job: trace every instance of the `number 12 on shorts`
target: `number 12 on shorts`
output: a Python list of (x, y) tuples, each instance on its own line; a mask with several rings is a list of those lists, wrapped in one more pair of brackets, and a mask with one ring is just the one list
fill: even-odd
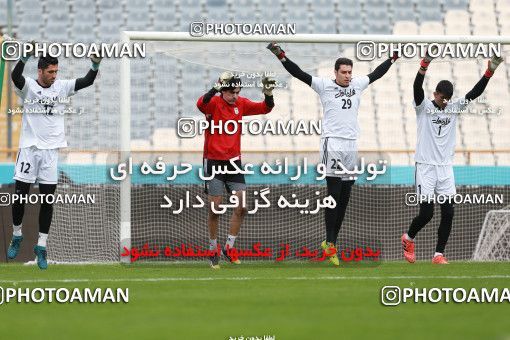
[(31, 167), (30, 163), (21, 162), (20, 164), (21, 166), (20, 172), (23, 173), (24, 173), (28, 174)]

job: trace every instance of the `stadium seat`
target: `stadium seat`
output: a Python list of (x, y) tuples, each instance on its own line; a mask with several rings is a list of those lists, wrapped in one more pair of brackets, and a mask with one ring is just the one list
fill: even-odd
[(448, 9), (456, 9), (467, 10), (468, 8), (469, 0), (449, 0), (448, 3)]
[(7, 2), (5, 1), (1, 1), (0, 4), (0, 27), (5, 26), (7, 26), (7, 14), (8, 16), (7, 9)]
[(176, 2), (172, 0), (153, 0), (153, 4), (155, 11), (156, 12), (161, 10), (165, 11), (163, 10), (170, 8), (174, 8)]
[(400, 8), (398, 7), (393, 9), (393, 20), (396, 21), (414, 21), (416, 17), (416, 14), (413, 8)]
[(418, 34), (418, 29), (417, 24), (413, 21), (396, 21), (393, 30), (393, 34), (400, 35), (413, 34)]
[(135, 151), (139, 151), (150, 150), (151, 148), (151, 144), (150, 140), (142, 139), (135, 139), (131, 140), (131, 150)]
[(17, 36), (21, 39), (29, 40), (36, 39), (40, 38), (40, 25), (36, 22), (33, 23), (27, 24), (20, 26), (17, 30)]
[(497, 26), (493, 23), (488, 22), (484, 22), (482, 23), (474, 24), (473, 27), (473, 34), (476, 35), (498, 35), (498, 31)]
[(360, 13), (364, 12), (363, 11), (361, 7), (361, 2), (359, 1), (355, 1), (349, 0), (347, 1), (340, 1), (338, 7), (338, 8), (340, 12), (339, 18), (340, 20), (345, 19), (349, 20), (350, 19), (360, 18), (361, 19)]
[(492, 2), (489, 6), (486, 0), (470, 0), (469, 3), (469, 10), (473, 12), (493, 11), (493, 4)]
[[(496, 10), (498, 17), (503, 18), (507, 18), (510, 14), (510, 1), (506, 0), (499, 0), (498, 2), (497, 0)], [(504, 22), (506, 20), (500, 20), (500, 23)]]
[(391, 28), (389, 24), (389, 20), (384, 19), (382, 20), (372, 21), (368, 22), (366, 29), (368, 34), (390, 34), (391, 32)]
[(426, 5), (420, 3), (419, 11), (418, 16), (421, 20), (426, 21), (442, 21), (443, 19), (443, 14), (441, 11), (440, 7), (437, 6), (429, 7)]
[(441, 22), (433, 21), (423, 21), (420, 26), (419, 33), (419, 34), (423, 35), (444, 34), (445, 29)]
[(17, 5), (22, 11), (23, 12), (34, 12), (32, 13), (38, 12), (39, 14), (43, 13), (42, 8), (42, 2), (37, 0), (19, 0), (14, 4)]
[(226, 7), (219, 7), (211, 6), (213, 7), (208, 7), (207, 10), (206, 15), (205, 13), (204, 18), (206, 18), (208, 22), (227, 22), (229, 21), (228, 8)]

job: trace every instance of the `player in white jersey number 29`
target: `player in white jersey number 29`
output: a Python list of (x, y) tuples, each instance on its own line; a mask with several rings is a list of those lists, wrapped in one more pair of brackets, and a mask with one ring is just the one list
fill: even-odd
[[(20, 59), (14, 68), (11, 76), (17, 94), (23, 101), (22, 131), (20, 137), (19, 150), (15, 166), (15, 193), (19, 197), (28, 195), (32, 183), (38, 182), (40, 192), (44, 197), (55, 194), (58, 178), (58, 149), (67, 146), (64, 127), (64, 113), (71, 110), (66, 110), (67, 97), (74, 95), (78, 91), (93, 84), (98, 72), (101, 57), (93, 57), (91, 67), (85, 77), (71, 80), (63, 80), (57, 79), (58, 67), (58, 59), (48, 56), (39, 58), (37, 79), (22, 76), (24, 67), (31, 56), (25, 56)], [(51, 201), (43, 198), (40, 205), (39, 220), (39, 234), (38, 243), (34, 248), (39, 268), (47, 269), (47, 257), (46, 244), (53, 213), (53, 207)], [(18, 255), (22, 240), (22, 222), (24, 214), (25, 200), (13, 200), (12, 205), (13, 227), (13, 237), (7, 252), (7, 257), (12, 260)]]

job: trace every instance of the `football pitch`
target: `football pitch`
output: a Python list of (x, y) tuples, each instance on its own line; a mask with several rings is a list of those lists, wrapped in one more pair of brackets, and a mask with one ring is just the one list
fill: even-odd
[(324, 263), (283, 262), (279, 263), (252, 263), (236, 266), (223, 263), (220, 270), (211, 270), (206, 263), (110, 265), (54, 265), (44, 272), (35, 267), (16, 264), (0, 264), (0, 286), (4, 288), (129, 288), (129, 303), (20, 303), (12, 302), (0, 304), (0, 328), (5, 336), (20, 338), (85, 339), (143, 339), (152, 338), (175, 339), (247, 339), (271, 336), (275, 339), (397, 339), (510, 339), (510, 303), (456, 303), (452, 302), (424, 303), (407, 302), (396, 306), (386, 306), (381, 303), (381, 288), (385, 286), (398, 286), (402, 288), (510, 288), (510, 263), (488, 263), (456, 262), (443, 266), (434, 266), (428, 262), (418, 262), (413, 265), (401, 262), (342, 264), (340, 268), (331, 267)]

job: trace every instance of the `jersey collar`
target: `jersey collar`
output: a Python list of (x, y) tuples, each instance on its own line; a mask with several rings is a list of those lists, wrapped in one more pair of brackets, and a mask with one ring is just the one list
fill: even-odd
[(343, 88), (347, 88), (351, 85), (349, 84), (348, 86), (344, 86), (337, 83), (336, 80), (337, 79), (332, 79), (332, 82), (337, 86), (339, 86)]
[(51, 87), (51, 85), (49, 86), (43, 86), (43, 85), (39, 83), (38, 79), (35, 79), (36, 83), (42, 88), (45, 88), (46, 89)]

